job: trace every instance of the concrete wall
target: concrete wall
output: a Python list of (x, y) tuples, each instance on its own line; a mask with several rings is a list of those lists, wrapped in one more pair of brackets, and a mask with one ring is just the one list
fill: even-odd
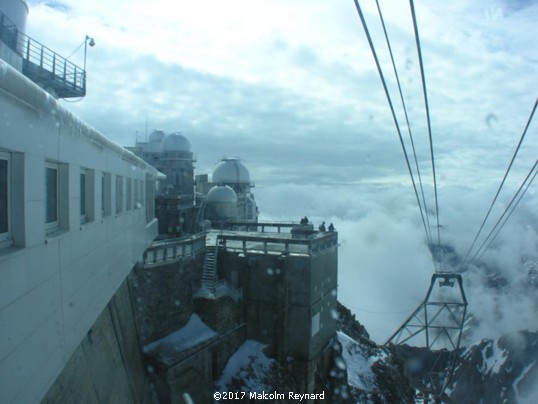
[(127, 282), (125, 280), (108, 305), (101, 313), (71, 357), (67, 362), (63, 370), (41, 402), (46, 403), (94, 402), (109, 403), (152, 403), (153, 392), (143, 366), (134, 324), (132, 309)]
[(240, 257), (234, 253), (229, 253), (222, 261), (223, 265), (240, 271), (240, 278), (244, 288), (246, 320), (248, 325), (248, 337), (267, 343), (275, 344), (280, 356), (290, 355), (303, 360), (308, 360), (316, 356), (323, 348), (336, 331), (337, 271), (337, 254), (336, 246), (316, 252), (312, 255), (288, 255), (284, 256), (264, 254), (250, 254), (246, 257)]
[(182, 396), (186, 393), (197, 403), (210, 402), (214, 391), (213, 380), (220, 376), (229, 358), (244, 341), (246, 337), (243, 315), (243, 305), (226, 296), (218, 299), (197, 298), (193, 296), (197, 291), (196, 286), (200, 284), (203, 262), (201, 253), (199, 257), (148, 269), (136, 268), (129, 277), (129, 283), (132, 293), (131, 297), (133, 310), (141, 345), (145, 345), (156, 340), (160, 339), (177, 330), (186, 324), (192, 313), (197, 313), (204, 323), (219, 334), (214, 337), (181, 352), (176, 352), (173, 358), (162, 361), (150, 352), (143, 356), (147, 368), (151, 369), (150, 377), (160, 401), (164, 403), (184, 403)]
[[(10, 243), (0, 247), (0, 388), (3, 402), (37, 402), (42, 398), (105, 307), (157, 232), (156, 220), (147, 221), (145, 208), (127, 210), (125, 204), (122, 213), (102, 217), (101, 208), (101, 173), (106, 172), (113, 176), (129, 177), (146, 182), (158, 174), (154, 169), (69, 113), (53, 98), (0, 59), (0, 149), (10, 155)], [(60, 207), (58, 228), (51, 232), (45, 224), (45, 161), (57, 162), (59, 169), (59, 193)], [(86, 180), (92, 182), (92, 212), (87, 221), (83, 221), (80, 214), (80, 168), (91, 170)], [(114, 201), (114, 186), (110, 198)]]
[(142, 346), (154, 341), (160, 339), (182, 327), (189, 319), (194, 310), (192, 295), (197, 291), (193, 289), (193, 284), (199, 284), (203, 265), (202, 256), (195, 259), (190, 259), (171, 264), (148, 269), (137, 268), (131, 273), (129, 280), (132, 291), (133, 305), (137, 328)]

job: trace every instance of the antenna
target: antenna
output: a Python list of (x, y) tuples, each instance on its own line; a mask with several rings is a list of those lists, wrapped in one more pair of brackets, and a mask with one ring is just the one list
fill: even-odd
[(146, 113), (145, 131), (145, 140), (147, 144), (148, 141), (148, 113)]

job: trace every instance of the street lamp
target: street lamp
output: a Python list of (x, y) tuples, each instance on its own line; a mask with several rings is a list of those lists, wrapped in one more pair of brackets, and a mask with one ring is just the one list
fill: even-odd
[(94, 38), (90, 37), (87, 35), (85, 36), (84, 45), (84, 54), (83, 79), (83, 94), (86, 95), (86, 80), (87, 76), (86, 71), (87, 48), (88, 43), (91, 47), (95, 46), (95, 42)]
[(91, 47), (95, 46), (95, 42), (94, 38), (90, 37), (87, 35), (86, 35), (84, 43), (84, 66), (83, 68), (85, 72), (86, 70), (86, 66), (87, 48), (88, 43)]

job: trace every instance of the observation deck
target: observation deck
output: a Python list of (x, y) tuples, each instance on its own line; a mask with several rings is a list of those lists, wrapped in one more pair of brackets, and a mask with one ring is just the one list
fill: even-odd
[(65, 98), (84, 97), (86, 94), (86, 74), (85, 70), (77, 66), (39, 42), (19, 31), (15, 24), (0, 10), (0, 41), (22, 59), (22, 73), (31, 80), (46, 90), (52, 90), (58, 98)]

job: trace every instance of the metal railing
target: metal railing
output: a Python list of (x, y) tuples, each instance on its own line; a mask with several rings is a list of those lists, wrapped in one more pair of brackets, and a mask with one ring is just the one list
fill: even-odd
[(23, 63), (23, 74), (35, 82), (51, 88), (55, 91), (56, 95), (61, 98), (78, 97), (83, 97), (86, 93), (86, 71), (64, 58), (39, 42), (19, 31), (15, 25), (5, 14), (0, 11), (0, 41), (4, 42), (9, 48), (22, 57)]
[(225, 249), (239, 251), (246, 254), (250, 251), (262, 252), (267, 255), (269, 252), (284, 253), (313, 254), (335, 246), (338, 244), (337, 232), (327, 232), (315, 238), (301, 239), (288, 238), (282, 237), (252, 236), (244, 234), (240, 235), (228, 234), (218, 234), (218, 244)]
[(260, 222), (238, 221), (232, 222), (223, 222), (221, 227), (231, 230), (238, 230), (247, 229), (247, 231), (266, 232), (266, 229), (276, 229), (278, 233), (282, 233), (282, 229), (290, 229), (295, 227), (299, 225), (299, 224), (292, 222)]
[(144, 268), (150, 268), (180, 261), (187, 258), (191, 258), (196, 256), (201, 252), (205, 250), (206, 243), (204, 234), (200, 234), (171, 242), (157, 242), (148, 247), (144, 253), (142, 263)]

